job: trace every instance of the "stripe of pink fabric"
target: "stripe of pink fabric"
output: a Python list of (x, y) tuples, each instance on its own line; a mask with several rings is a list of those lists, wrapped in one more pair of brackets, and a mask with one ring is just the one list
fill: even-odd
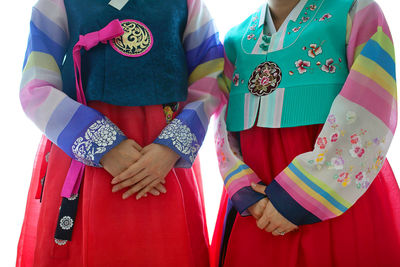
[(233, 196), (236, 192), (245, 187), (250, 186), (251, 182), (258, 183), (260, 180), (255, 173), (251, 173), (253, 174), (249, 174), (235, 180), (231, 183), (227, 189), (228, 194), (229, 196)]
[(377, 3), (374, 2), (372, 3), (356, 13), (353, 20), (352, 33), (349, 40), (347, 51), (347, 56), (349, 68), (353, 65), (354, 61), (354, 56), (356, 48), (360, 45), (365, 43), (376, 33), (377, 29), (376, 24), (382, 27), (384, 33), (391, 39), (392, 39), (388, 25), (380, 8)]
[(349, 100), (361, 106), (366, 109), (382, 121), (390, 130), (394, 134), (396, 126), (391, 119), (391, 114), (396, 112), (397, 108), (397, 104), (394, 100), (392, 96), (383, 88), (377, 84), (372, 80), (360, 73), (352, 70), (346, 82), (346, 84), (340, 93), (340, 95)]
[(283, 170), (275, 179), (286, 192), (297, 202), (304, 208), (313, 214), (321, 220), (324, 220), (335, 217), (337, 216), (324, 206), (318, 201), (313, 198), (305, 192), (293, 181), (291, 179)]

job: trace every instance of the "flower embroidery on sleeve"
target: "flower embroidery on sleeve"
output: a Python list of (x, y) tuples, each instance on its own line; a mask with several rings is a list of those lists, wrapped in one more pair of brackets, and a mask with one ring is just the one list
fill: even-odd
[(72, 151), (78, 161), (90, 166), (96, 166), (94, 162), (96, 155), (104, 153), (107, 149), (107, 147), (113, 145), (117, 138), (117, 135), (123, 135), (119, 128), (112, 123), (109, 119), (105, 118), (104, 119), (98, 120), (91, 125), (85, 133), (85, 135), (77, 138), (74, 143), (72, 147)]
[(238, 86), (239, 84), (239, 74), (236, 73), (233, 78), (232, 83), (233, 81), (234, 86)]
[(344, 172), (340, 173), (341, 174), (335, 176), (334, 178), (337, 179), (337, 182), (341, 183), (343, 187), (344, 187), (348, 186), (351, 182), (350, 176), (348, 172)]
[(314, 10), (318, 7), (315, 5), (310, 5), (309, 8), (311, 11), (316, 11)]

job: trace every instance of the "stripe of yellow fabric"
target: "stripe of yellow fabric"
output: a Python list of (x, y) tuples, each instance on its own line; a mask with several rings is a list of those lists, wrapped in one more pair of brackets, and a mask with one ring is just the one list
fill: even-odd
[(227, 76), (222, 73), (217, 78), (219, 88), (227, 95), (229, 94), (231, 86), (231, 80), (227, 78)]
[(59, 67), (58, 66), (56, 62), (52, 56), (46, 53), (33, 51), (28, 58), (27, 63), (25, 66), (24, 71), (29, 69), (33, 67), (38, 67), (50, 70), (55, 72), (60, 73)]
[(347, 201), (340, 196), (339, 194), (330, 187), (324, 183), (320, 180), (315, 178), (302, 167), (297, 160), (296, 158), (292, 163), (296, 166), (296, 168), (300, 171), (311, 181), (318, 186), (346, 208), (350, 208), (352, 204)]
[(365, 46), (367, 42), (364, 43), (356, 47), (354, 57), (356, 60), (357, 58), (360, 54), (362, 50)]
[(394, 62), (395, 60), (395, 55), (393, 43), (389, 36), (386, 35), (383, 31), (382, 27), (378, 27), (378, 29), (376, 33), (371, 37), (371, 39), (377, 42), (381, 47), (383, 49), (390, 55)]
[(241, 165), (244, 164), (240, 161), (237, 161), (235, 165), (225, 174), (223, 178), (224, 178), (224, 181), (228, 175), (234, 171)]
[(189, 84), (191, 84), (204, 77), (212, 73), (214, 73), (218, 71), (222, 71), (223, 67), (223, 58), (219, 58), (207, 62), (197, 66), (190, 75), (189, 78)]
[(390, 74), (389, 74), (373, 60), (367, 58), (362, 55), (360, 55), (356, 60), (351, 69), (359, 72), (364, 75), (373, 80), (382, 87), (389, 93), (393, 96), (393, 98), (397, 100), (396, 86), (396, 82)]
[(328, 201), (323, 197), (312, 189), (302, 181), (288, 168), (287, 167), (284, 171), (287, 176), (306, 194), (313, 198), (314, 199), (333, 213), (338, 216), (342, 214), (342, 212), (334, 206)]
[(231, 177), (227, 183), (226, 183), (225, 187), (228, 188), (232, 182), (241, 178), (246, 175), (248, 175), (254, 173), (250, 168), (248, 169), (242, 170), (242, 171), (238, 173)]

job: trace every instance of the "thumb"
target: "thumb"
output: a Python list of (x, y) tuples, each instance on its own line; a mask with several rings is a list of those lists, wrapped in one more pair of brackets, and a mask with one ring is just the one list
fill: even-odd
[(259, 184), (251, 183), (251, 186), (253, 190), (264, 195), (267, 195), (265, 194), (266, 186)]

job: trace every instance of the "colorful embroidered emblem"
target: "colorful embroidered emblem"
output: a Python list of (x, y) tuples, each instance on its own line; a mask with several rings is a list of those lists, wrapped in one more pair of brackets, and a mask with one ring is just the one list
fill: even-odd
[(270, 94), (276, 90), (280, 83), (282, 78), (282, 74), (281, 70), (276, 63), (268, 61), (261, 64), (255, 69), (250, 78), (248, 84), (248, 88), (251, 93), (257, 96), (262, 96)]
[(154, 40), (151, 32), (148, 27), (141, 22), (134, 20), (129, 19), (121, 21), (121, 25), (124, 31), (124, 34), (112, 40), (110, 43), (114, 50), (121, 54), (125, 56), (132, 57), (139, 57), (144, 55), (150, 51), (153, 45)]

